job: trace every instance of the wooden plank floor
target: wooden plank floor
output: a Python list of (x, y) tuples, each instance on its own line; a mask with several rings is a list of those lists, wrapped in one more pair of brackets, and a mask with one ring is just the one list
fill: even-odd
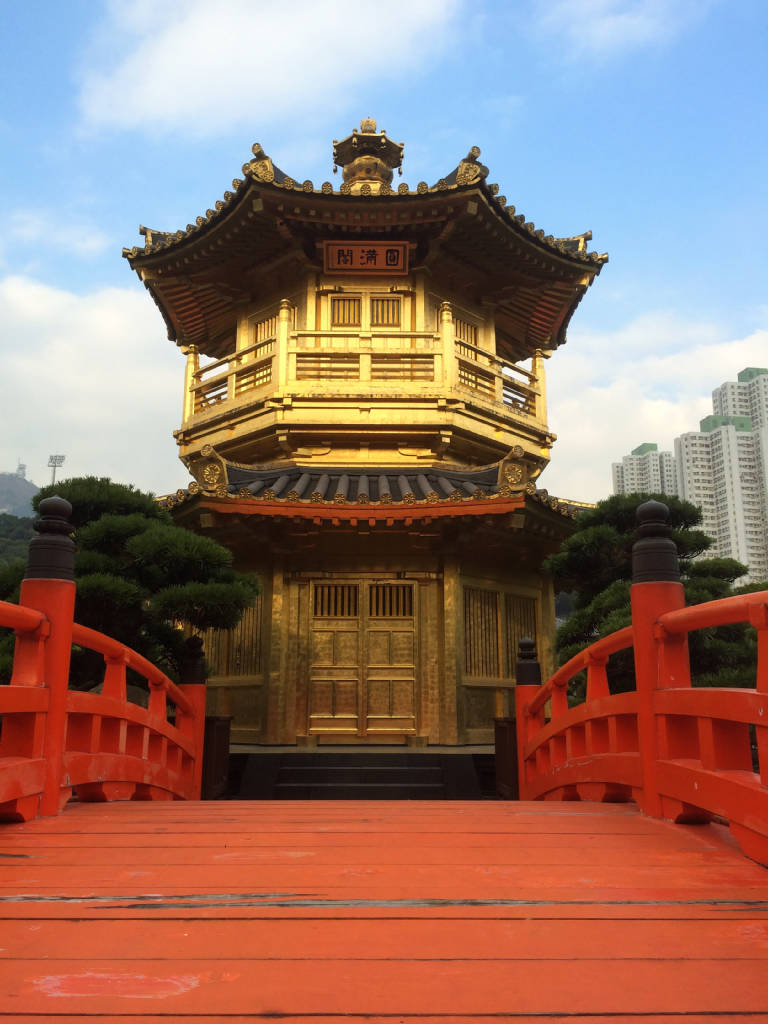
[(239, 1021), (266, 1019), (308, 1022), (537, 1021), (721, 1022), (768, 1021), (768, 871), (743, 858), (720, 826), (676, 826), (643, 818), (632, 805), (483, 802), (223, 802), (215, 803), (72, 805), (59, 817), (0, 830), (0, 1020), (39, 1021)]

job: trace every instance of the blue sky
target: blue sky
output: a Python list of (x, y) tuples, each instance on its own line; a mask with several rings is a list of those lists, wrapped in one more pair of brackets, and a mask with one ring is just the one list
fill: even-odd
[(3, 232), (0, 238), (0, 470), (13, 470), (21, 457), (33, 481), (46, 482), (48, 454), (65, 452), (67, 474), (97, 473), (164, 493), (187, 482), (171, 434), (180, 422), (183, 362), (151, 300), (121, 257), (121, 248), (139, 243), (138, 224), (172, 231), (193, 221), (224, 194), (257, 141), (295, 179), (332, 180), (331, 145), (369, 115), (405, 146), (404, 182), (435, 182), (476, 144), (502, 194), (547, 234), (570, 235), (592, 228), (595, 248), (611, 258), (572, 320), (568, 343), (548, 363), (550, 424), (559, 437), (541, 484), (558, 495), (596, 501), (610, 490), (610, 464), (645, 440), (665, 447), (710, 411), (710, 390), (748, 365), (768, 365), (767, 273), (768, 5), (764, 0), (511, 0), (507, 3), (418, 0), (388, 4), (296, 0), (289, 6), (239, 0), (30, 1), (0, 5), (0, 136)]

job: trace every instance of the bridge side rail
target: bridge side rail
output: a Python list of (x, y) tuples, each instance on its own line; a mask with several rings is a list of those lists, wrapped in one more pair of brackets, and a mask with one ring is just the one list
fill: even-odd
[[(0, 820), (23, 820), (58, 813), (74, 792), (81, 801), (119, 799), (198, 799), (200, 792), (206, 687), (202, 683), (176, 684), (140, 654), (110, 637), (73, 622), (75, 587), (72, 577), (74, 551), (66, 518), (72, 508), (60, 498), (41, 501), (40, 536), (31, 542), (29, 564), (18, 605), (0, 601), (0, 625), (14, 630), (16, 637), (11, 684), (0, 687)], [(101, 654), (105, 661), (101, 693), (68, 690), (70, 657), (73, 643)], [(150, 689), (147, 708), (128, 700), (127, 669), (143, 677)]]
[(16, 640), (12, 675), (9, 685), (0, 688), (0, 815), (25, 820), (35, 814), (45, 782), (44, 736), (50, 693), (43, 688), (45, 642), (50, 633), (50, 623), (42, 611), (0, 601), (0, 626), (14, 629)]
[[(632, 590), (632, 625), (596, 642), (560, 668), (543, 686), (518, 685), (516, 692), (520, 799), (591, 799), (609, 801), (635, 800), (647, 814), (680, 822), (701, 822), (717, 818), (725, 820), (746, 854), (768, 864), (768, 591), (737, 596), (685, 608), (676, 555), (665, 521), (666, 507), (651, 501), (638, 510), (640, 540), (635, 546), (635, 569)], [(749, 623), (757, 629), (758, 645), (755, 689), (691, 687), (688, 634), (695, 630), (740, 622)], [(634, 655), (636, 691), (610, 695), (605, 666), (612, 655), (631, 647)], [(584, 703), (568, 708), (568, 683), (584, 669), (588, 675)], [(752, 740), (754, 735), (759, 769), (754, 770)]]

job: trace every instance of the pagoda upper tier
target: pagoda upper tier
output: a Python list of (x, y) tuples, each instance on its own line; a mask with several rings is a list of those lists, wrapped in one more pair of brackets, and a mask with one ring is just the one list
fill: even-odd
[(185, 229), (171, 233), (140, 227), (146, 243), (123, 252), (159, 306), (171, 337), (188, 355), (183, 422), (177, 437), (183, 459), (190, 465), (204, 445), (211, 444), (228, 459), (248, 464), (319, 458), (335, 465), (369, 459), (382, 464), (441, 459), (465, 466), (493, 463), (519, 443), (543, 466), (553, 439), (546, 426), (542, 360), (566, 340), (566, 327), (581, 298), (608, 258), (587, 250), (591, 232), (560, 239), (537, 229), (489, 183), (476, 147), (436, 184), (391, 185), (403, 159), (403, 144), (394, 142), (370, 119), (333, 147), (334, 169), (342, 167), (341, 187), (293, 179), (280, 170), (257, 143), (230, 192)]

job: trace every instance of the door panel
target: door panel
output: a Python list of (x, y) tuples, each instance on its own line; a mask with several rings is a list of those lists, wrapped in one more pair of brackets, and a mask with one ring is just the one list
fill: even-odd
[(366, 731), (368, 735), (397, 732), (416, 732), (416, 649), (415, 584), (379, 582), (369, 584), (366, 608), (368, 612), (366, 657), (364, 663), (364, 683), (366, 706)]
[(353, 734), (363, 736), (416, 732), (416, 624), (414, 583), (362, 582), (358, 583), (318, 583), (314, 585), (312, 608), (309, 733)]
[(336, 733), (357, 735), (360, 727), (360, 650), (359, 585), (347, 583), (317, 583), (313, 589), (309, 694), (309, 733)]
[(375, 717), (385, 717), (390, 716), (391, 712), (390, 699), (390, 684), (388, 680), (384, 680), (368, 679), (367, 692), (368, 703), (367, 710), (368, 718)]
[(392, 707), (394, 716), (405, 717), (407, 716), (414, 717), (414, 682), (413, 678), (405, 678), (392, 680)]
[(391, 663), (394, 664), (413, 667), (415, 659), (415, 637), (413, 625), (408, 626), (404, 625), (390, 633)]

